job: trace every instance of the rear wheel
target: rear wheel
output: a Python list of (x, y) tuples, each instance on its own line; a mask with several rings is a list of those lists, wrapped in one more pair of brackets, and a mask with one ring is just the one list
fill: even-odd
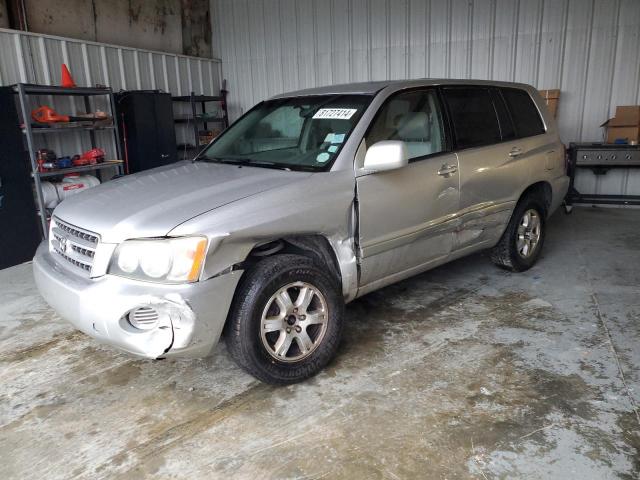
[(524, 271), (532, 267), (539, 258), (544, 241), (546, 224), (545, 220), (546, 210), (543, 202), (537, 195), (528, 195), (520, 200), (502, 237), (499, 242), (491, 251), (491, 259), (497, 266), (516, 272)]
[(304, 256), (284, 254), (266, 258), (246, 272), (238, 288), (226, 327), (226, 340), (231, 355), (238, 365), (261, 381), (272, 384), (287, 384), (301, 381), (319, 372), (334, 356), (338, 346), (342, 330), (344, 304), (339, 285), (317, 262)]

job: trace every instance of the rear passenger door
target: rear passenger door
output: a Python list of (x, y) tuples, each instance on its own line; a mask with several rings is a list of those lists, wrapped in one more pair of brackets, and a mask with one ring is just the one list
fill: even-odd
[(516, 158), (521, 160), (528, 159), (527, 163), (535, 176), (546, 170), (552, 170), (563, 166), (564, 160), (564, 152), (556, 133), (547, 133), (546, 128), (539, 111), (529, 93), (520, 89), (503, 87), (498, 90), (513, 122), (514, 130), (514, 136), (517, 140), (521, 149), (520, 155)]
[(499, 238), (510, 216), (511, 211), (529, 175), (527, 163), (523, 161), (529, 155), (527, 142), (517, 138), (514, 124), (498, 89), (488, 86), (450, 86), (442, 89), (453, 133), (456, 152), (459, 160), (460, 192), (459, 226), (454, 237), (453, 251), (463, 252), (493, 245)]

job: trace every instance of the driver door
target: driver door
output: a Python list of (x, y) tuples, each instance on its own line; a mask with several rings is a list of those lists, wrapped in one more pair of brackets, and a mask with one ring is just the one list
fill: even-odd
[(445, 261), (451, 252), (460, 197), (457, 155), (448, 151), (439, 99), (435, 89), (421, 89), (395, 94), (381, 107), (363, 143), (365, 148), (383, 140), (400, 140), (405, 142), (409, 155), (409, 165), (395, 170), (372, 173), (358, 168), (356, 180), (359, 218), (359, 248), (361, 273), (360, 286), (370, 290), (415, 274)]

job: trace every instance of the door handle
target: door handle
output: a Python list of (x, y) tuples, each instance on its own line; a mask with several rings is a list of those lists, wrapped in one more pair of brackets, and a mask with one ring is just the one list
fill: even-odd
[(453, 174), (457, 172), (458, 168), (456, 165), (451, 165), (445, 164), (441, 166), (440, 170), (436, 173), (440, 176), (448, 177)]
[(514, 147), (510, 150), (509, 155), (509, 157), (513, 158), (517, 157), (522, 154), (522, 149), (518, 147)]

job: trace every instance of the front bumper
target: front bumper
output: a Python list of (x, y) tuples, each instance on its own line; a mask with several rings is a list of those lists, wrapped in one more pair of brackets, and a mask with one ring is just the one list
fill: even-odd
[[(208, 355), (216, 344), (222, 331), (241, 272), (235, 271), (205, 281), (181, 285), (165, 285), (131, 280), (110, 275), (92, 279), (78, 275), (58, 263), (50, 253), (46, 241), (39, 246), (33, 262), (34, 277), (39, 291), (48, 304), (62, 317), (71, 323), (79, 330), (103, 343), (111, 345), (138, 356), (153, 358), (174, 356), (199, 357)], [(159, 312), (158, 326), (150, 330), (140, 330), (132, 327), (125, 317), (130, 311), (143, 306), (151, 306)]]

